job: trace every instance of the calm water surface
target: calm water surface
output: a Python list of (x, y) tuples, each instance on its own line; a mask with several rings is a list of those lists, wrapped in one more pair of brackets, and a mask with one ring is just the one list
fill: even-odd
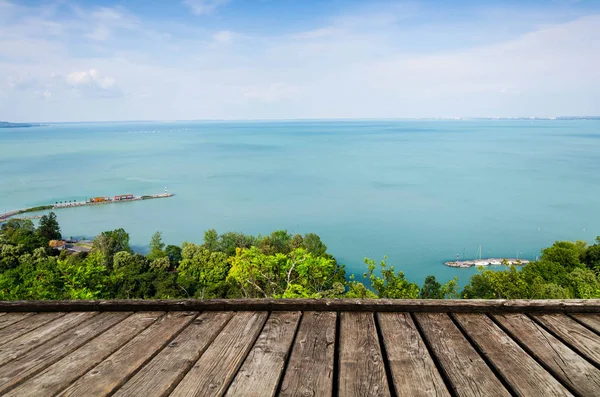
[(131, 193), (138, 195), (162, 192), (166, 188), (177, 195), (173, 198), (56, 211), (65, 236), (93, 236), (102, 231), (122, 227), (130, 233), (133, 245), (143, 250), (154, 231), (161, 230), (167, 243), (201, 242), (204, 229), (266, 234), (276, 229), (287, 229), (293, 233), (315, 232), (321, 236), (331, 252), (353, 272), (364, 272), (363, 257), (381, 258), (385, 255), (413, 281), (421, 282), (428, 273), (445, 280), (458, 274), (464, 283), (474, 269), (451, 269), (440, 264), (458, 254), (473, 258), (482, 244), (483, 255), (534, 258), (542, 247), (560, 239), (593, 241), (600, 231), (600, 121), (307, 121), (299, 122), (166, 122), (61, 124), (25, 129), (0, 129), (0, 211), (95, 196)]

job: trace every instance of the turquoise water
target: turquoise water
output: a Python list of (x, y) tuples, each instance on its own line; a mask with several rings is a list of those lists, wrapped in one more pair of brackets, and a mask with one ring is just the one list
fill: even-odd
[(592, 241), (600, 232), (600, 121), (313, 121), (291, 122), (152, 122), (60, 124), (26, 129), (0, 129), (0, 211), (100, 195), (160, 193), (166, 187), (177, 196), (167, 199), (60, 210), (56, 211), (65, 236), (92, 236), (104, 230), (123, 227), (130, 233), (133, 245), (142, 250), (154, 232), (160, 229), (167, 243), (201, 242), (204, 229), (266, 234), (278, 228), (296, 233), (315, 232), (322, 237), (329, 249), (352, 272), (362, 273), (364, 256), (380, 259), (385, 255), (413, 281), (422, 282), (426, 275), (434, 274), (443, 280), (458, 275), (464, 282), (474, 269), (451, 269), (441, 264), (459, 254), (474, 258), (481, 243), (483, 255), (534, 258), (541, 248), (561, 239)]

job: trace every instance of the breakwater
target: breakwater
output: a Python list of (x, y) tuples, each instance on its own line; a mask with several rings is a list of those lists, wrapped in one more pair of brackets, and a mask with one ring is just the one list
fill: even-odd
[(522, 265), (526, 264), (531, 261), (523, 259), (507, 258), (489, 258), (487, 259), (468, 260), (458, 261), (451, 261), (443, 263), (447, 266), (452, 267), (467, 268), (475, 266), (482, 266), (505, 265)]
[[(121, 203), (146, 200), (151, 199), (166, 198), (171, 197), (175, 194), (169, 193), (161, 193), (159, 194), (136, 196), (132, 196), (131, 198), (116, 200), (92, 201), (88, 201), (57, 203), (50, 205), (32, 207), (9, 211), (0, 214), (0, 222), (4, 222), (18, 215), (31, 212), (35, 212), (48, 210), (61, 209), (75, 207)], [(26, 217), (26, 219), (34, 219), (38, 217), (34, 216), (32, 217)]]

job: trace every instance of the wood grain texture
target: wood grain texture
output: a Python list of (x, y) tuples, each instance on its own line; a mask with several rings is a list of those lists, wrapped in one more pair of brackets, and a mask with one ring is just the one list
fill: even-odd
[(571, 315), (574, 318), (584, 324), (591, 329), (598, 333), (600, 333), (600, 315), (598, 314), (582, 314), (576, 313)]
[(385, 397), (390, 396), (390, 392), (373, 314), (368, 312), (342, 312), (340, 316), (340, 322), (339, 372), (338, 376), (339, 394), (346, 396), (360, 396)]
[(6, 343), (0, 347), (0, 365), (7, 363), (23, 354), (78, 325), (84, 321), (98, 314), (97, 312), (74, 312), (60, 317), (36, 329)]
[(408, 299), (208, 299), (204, 300), (188, 299), (184, 300), (108, 300), (86, 301), (0, 301), (0, 312), (86, 311), (252, 311), (331, 311), (430, 312), (477, 312), (481, 313), (496, 312), (502, 313), (519, 312), (525, 313), (558, 312), (600, 313), (600, 299), (544, 300), (434, 300)]
[(561, 339), (575, 349), (582, 355), (600, 366), (600, 336), (574, 320), (563, 314), (544, 314), (534, 316), (536, 320), (540, 322)]
[(13, 313), (8, 313), (5, 315), (0, 317), (0, 329), (2, 329), (6, 327), (16, 323), (23, 320), (24, 319), (29, 317), (35, 315), (35, 312), (15, 312)]
[(298, 331), (280, 391), (280, 396), (332, 396), (335, 339), (337, 314), (333, 312), (305, 312), (301, 320)]
[(92, 338), (105, 331), (124, 319), (132, 313), (124, 312), (115, 312), (113, 313), (101, 313), (95, 316), (83, 323), (79, 326), (66, 332), (28, 352), (5, 365), (0, 367), (0, 394), (5, 393), (19, 384), (52, 364), (78, 348)]
[(162, 316), (165, 312), (144, 312), (134, 314), (106, 331), (55, 363), (5, 395), (13, 397), (26, 396), (46, 397), (54, 396), (68, 386), (145, 329)]
[(300, 312), (274, 312), (270, 316), (253, 347), (227, 392), (227, 396), (253, 397), (266, 396), (275, 396), (286, 360), (290, 351), (295, 332), (300, 318)]
[(522, 343), (530, 353), (545, 365), (555, 377), (583, 396), (597, 396), (600, 389), (600, 371), (559, 340), (546, 331), (538, 324), (523, 314), (502, 314), (493, 316), (511, 335)]
[(197, 312), (172, 312), (161, 318), (91, 370), (62, 392), (59, 396), (104, 396), (109, 395), (126, 382), (133, 373), (159, 352), (185, 327), (196, 318)]
[(447, 314), (435, 313), (416, 313), (415, 317), (443, 370), (450, 381), (455, 392), (459, 396), (510, 396), (510, 394), (481, 357), (466, 339)]
[(34, 315), (0, 330), (0, 345), (5, 343), (29, 332), (41, 326), (66, 314), (67, 313), (55, 312), (49, 312), (47, 313), (42, 313)]
[(231, 312), (208, 312), (200, 315), (188, 325), (186, 329), (180, 334), (113, 395), (113, 397), (162, 396), (168, 395), (181, 380), (227, 323), (234, 314)]
[(191, 396), (222, 396), (226, 391), (261, 330), (268, 316), (267, 312), (240, 312), (235, 314), (218, 336), (170, 395), (174, 397)]
[(423, 397), (427, 396), (450, 397), (450, 393), (447, 389), (442, 378), (437, 369), (409, 313), (378, 313), (377, 316), (380, 326), (383, 339), (382, 343), (385, 347), (395, 389), (396, 395), (402, 397)]
[(544, 395), (561, 396), (573, 396), (567, 389), (522, 349), (512, 338), (507, 335), (488, 317), (482, 314), (454, 314), (455, 318), (479, 349), (488, 359), (516, 394), (522, 396), (540, 396)]

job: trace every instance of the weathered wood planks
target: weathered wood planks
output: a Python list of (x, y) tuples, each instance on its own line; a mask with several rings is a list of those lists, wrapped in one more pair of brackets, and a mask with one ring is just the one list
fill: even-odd
[(512, 313), (492, 311), (488, 314), (457, 312), (391, 312), (386, 309), (381, 312), (351, 310), (338, 313), (330, 311), (259, 311), (153, 312), (108, 311), (63, 313), (55, 311), (40, 314), (0, 312), (0, 325), (5, 318), (5, 327), (0, 326), (0, 394), (10, 396), (107, 396), (236, 396), (352, 396), (460, 396), (559, 395), (597, 396), (600, 389), (600, 334), (596, 328), (600, 316), (596, 314), (549, 312)]
[(591, 329), (600, 334), (600, 315), (598, 314), (583, 314), (578, 313), (570, 315), (578, 321), (584, 324)]
[(227, 392), (227, 396), (254, 397), (275, 395), (295, 333), (300, 317), (301, 312), (274, 312), (269, 317), (262, 331)]
[(203, 300), (193, 299), (183, 300), (114, 300), (82, 301), (0, 301), (0, 312), (90, 311), (284, 311), (305, 311), (412, 312), (426, 312), (515, 313), (600, 313), (600, 299), (542, 300), (432, 300), (410, 299), (207, 299)]
[(567, 316), (560, 314), (545, 314), (543, 315), (535, 315), (534, 318), (565, 342), (578, 351), (578, 353), (586, 357), (600, 366), (600, 339), (597, 334)]
[(522, 346), (540, 362), (544, 364), (554, 376), (575, 391), (583, 396), (597, 396), (600, 389), (600, 371), (528, 317), (522, 314), (502, 314), (493, 316), (516, 340), (520, 341)]
[(65, 315), (67, 313), (55, 312), (48, 312), (34, 315), (4, 328), (0, 329), (0, 345), (5, 343), (31, 331), (49, 322)]
[(146, 397), (166, 395), (172, 391), (213, 341), (234, 314), (230, 312), (208, 312), (200, 315), (188, 325), (186, 329), (171, 342), (155, 357), (113, 395), (115, 397), (136, 397), (142, 395)]
[(31, 331), (0, 346), (0, 365), (4, 364), (14, 359), (32, 349), (63, 333), (76, 326), (82, 322), (98, 314), (97, 312), (76, 312), (74, 313), (69, 313), (45, 324), (37, 329)]
[(239, 312), (233, 317), (205, 352), (170, 395), (174, 397), (191, 396), (220, 396), (224, 394), (230, 384), (261, 330), (268, 316), (267, 312)]
[(114, 326), (132, 313), (124, 312), (106, 312), (93, 317), (80, 325), (33, 349), (7, 364), (0, 367), (0, 394), (6, 392), (33, 375), (49, 366), (55, 362), (73, 351), (94, 337)]
[(435, 313), (416, 313), (415, 317), (443, 370), (450, 381), (454, 390), (458, 396), (503, 396), (507, 397), (511, 395), (455, 325), (447, 314)]
[(8, 313), (0, 317), (0, 329), (4, 328), (20, 321), (35, 314), (34, 312), (17, 312), (13, 313)]
[(59, 396), (104, 396), (110, 394), (128, 380), (131, 375), (170, 342), (172, 338), (176, 335), (196, 317), (197, 313), (189, 312), (172, 312), (161, 318), (83, 376), (62, 392)]
[(394, 385), (396, 395), (408, 397), (432, 396), (449, 397), (450, 394), (429, 353), (409, 313), (378, 313), (377, 316), (380, 326), (383, 339), (382, 343), (385, 347)]
[(145, 329), (163, 315), (163, 312), (143, 312), (132, 315), (65, 357), (58, 361), (7, 394), (9, 396), (34, 396), (39, 397), (54, 396), (79, 378)]
[(334, 351), (336, 331), (336, 312), (305, 312), (302, 318), (279, 394), (281, 396), (331, 396), (333, 384)]
[(485, 355), (516, 394), (523, 396), (540, 396), (546, 394), (554, 396), (569, 396), (573, 395), (531, 357), (513, 340), (507, 335), (488, 317), (482, 314), (454, 314), (457, 321), (481, 351)]
[(385, 397), (390, 396), (385, 367), (382, 356), (373, 314), (369, 312), (345, 312), (340, 314), (340, 319), (339, 376), (339, 395)]

